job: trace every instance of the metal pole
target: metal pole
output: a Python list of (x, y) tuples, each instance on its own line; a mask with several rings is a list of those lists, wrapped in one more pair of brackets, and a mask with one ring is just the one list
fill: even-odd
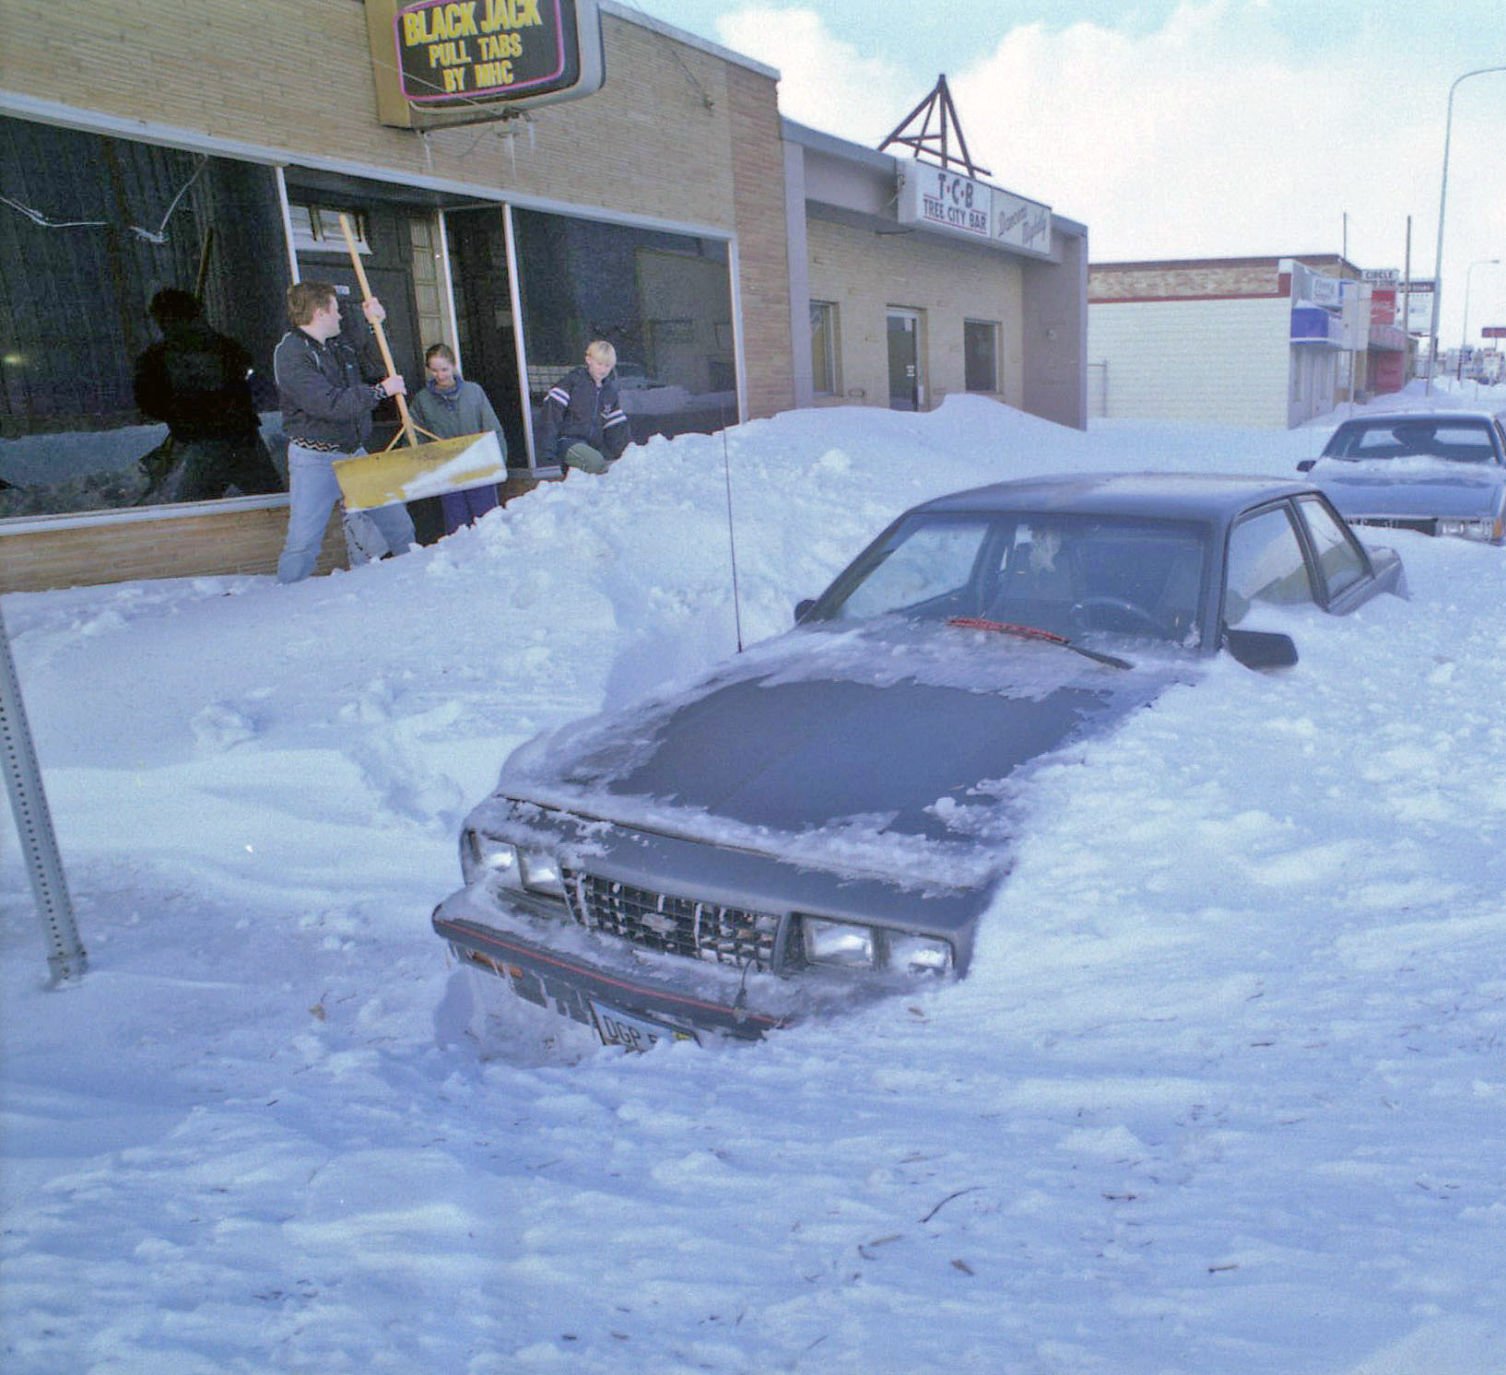
[(1456, 78), (1449, 88), (1437, 234), (1431, 322), (1429, 364), (1425, 394), (1431, 395), (1438, 350), (1438, 337), (1441, 294), (1441, 282), (1448, 169), (1453, 101), (1456, 89), (1465, 80), (1476, 75), (1506, 71), (1506, 66), (1493, 66), (1467, 72)]
[(0, 613), (0, 747), (13, 812), (47, 946), (52, 985), (81, 976), (87, 968), (87, 956), (79, 938), (21, 694), (3, 618)]

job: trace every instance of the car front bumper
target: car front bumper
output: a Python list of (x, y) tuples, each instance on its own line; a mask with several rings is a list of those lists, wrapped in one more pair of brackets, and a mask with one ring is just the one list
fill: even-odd
[[(750, 1008), (738, 998), (739, 988), (693, 990), (678, 987), (660, 972), (631, 969), (631, 961), (615, 962), (620, 967), (606, 967), (582, 955), (557, 951), (508, 929), (470, 919), (442, 906), (434, 911), (433, 926), (462, 964), (499, 979), (520, 999), (590, 1027), (606, 1042), (643, 1050), (656, 1039), (641, 1027), (660, 1028), (663, 1039), (699, 1041), (706, 1034), (752, 1040), (790, 1020), (786, 1014)], [(639, 1028), (644, 1045), (633, 1039), (632, 1028)]]
[(565, 917), (532, 913), (522, 904), (499, 900), (470, 887), (454, 894), (433, 911), (432, 926), (461, 964), (488, 979), (496, 979), (517, 998), (592, 1028), (605, 1044), (644, 1050), (656, 1040), (759, 1039), (770, 1031), (804, 1019), (843, 1013), (903, 990), (899, 980), (888, 977), (856, 978), (844, 972), (808, 969), (784, 977), (748, 966), (709, 965), (638, 947), (577, 926)]

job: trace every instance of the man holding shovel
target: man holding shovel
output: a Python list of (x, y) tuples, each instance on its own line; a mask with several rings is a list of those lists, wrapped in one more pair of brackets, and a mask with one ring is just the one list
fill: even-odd
[[(292, 327), (274, 351), (274, 370), (288, 443), (288, 463), (291, 498), (288, 534), (278, 565), (278, 581), (291, 584), (309, 576), (315, 567), (329, 516), (342, 494), (332, 465), (336, 459), (363, 454), (372, 430), (372, 411), (385, 397), (406, 395), (405, 379), (395, 372), (376, 381), (366, 380), (380, 375), (384, 367), (370, 345), (359, 350), (343, 337), (336, 289), (326, 282), (302, 281), (287, 289), (287, 307)], [(404, 552), (416, 539), (412, 521), (403, 505), (395, 504), (365, 511), (393, 554)], [(385, 309), (374, 296), (363, 300), (363, 313), (374, 331), (386, 317)]]

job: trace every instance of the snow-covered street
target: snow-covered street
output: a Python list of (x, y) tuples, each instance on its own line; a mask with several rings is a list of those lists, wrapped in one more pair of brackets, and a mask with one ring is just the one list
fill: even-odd
[[(634, 449), (607, 477), (545, 485), (436, 547), (288, 588), (265, 578), (193, 579), (7, 596), (4, 608), (90, 970), (49, 991), (44, 946), (9, 818), (0, 841), (4, 1368), (13, 1375), (210, 1375), (284, 1370), (449, 1374), (976, 1370), (1048, 1375), (1501, 1375), (1506, 1366), (1506, 828), (1506, 558), (1498, 548), (1369, 530), (1403, 555), (1412, 599), (1382, 598), (1301, 638), (1295, 670), (1257, 675), (1228, 660), (1041, 774), (1023, 844), (966, 981), (747, 1047), (662, 1046), (640, 1057), (600, 1049), (569, 1025), (521, 1016), (498, 1056), (478, 1057), (430, 910), (458, 881), (455, 834), (511, 749), (541, 730), (689, 678), (735, 650), (722, 437), (691, 435)], [(1328, 433), (1101, 422), (1080, 434), (979, 399), (952, 398), (931, 415), (851, 408), (793, 412), (727, 432), (745, 640), (772, 636), (898, 511), (941, 492), (1041, 471), (1175, 469), (1291, 474)]]

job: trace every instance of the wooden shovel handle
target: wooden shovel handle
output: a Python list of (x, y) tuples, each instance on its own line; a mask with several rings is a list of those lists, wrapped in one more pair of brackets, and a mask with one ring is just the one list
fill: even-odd
[[(361, 261), (349, 216), (341, 211), (339, 219), (353, 267), (361, 289), (364, 302), (374, 299)], [(371, 322), (388, 376), (396, 375), (397, 371), (381, 321)], [(395, 397), (401, 418), (404, 433), (410, 445), (417, 445), (418, 441), (404, 396), (399, 395)]]

